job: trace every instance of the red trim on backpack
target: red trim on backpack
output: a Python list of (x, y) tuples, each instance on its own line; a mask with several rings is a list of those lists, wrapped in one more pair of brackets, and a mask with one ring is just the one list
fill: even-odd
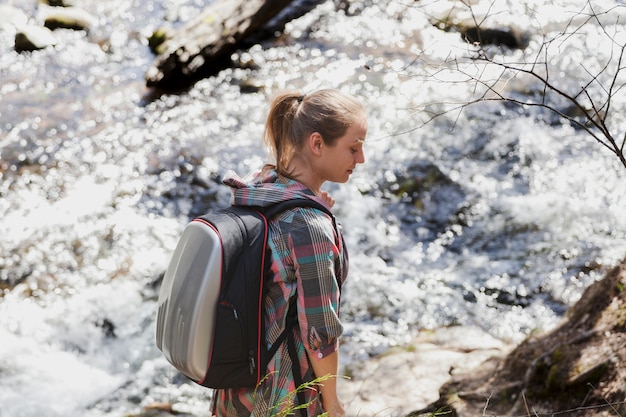
[(260, 374), (266, 370), (261, 368), (261, 352), (266, 348), (260, 344), (265, 343), (265, 340), (262, 340), (262, 336), (265, 332), (263, 326), (264, 326), (263, 301), (265, 283), (266, 259), (269, 231), (268, 219), (263, 215), (261, 215), (264, 223), (263, 252), (260, 275), (261, 283), (259, 294), (258, 328), (257, 353), (257, 382), (262, 380), (260, 379), (265, 376)]

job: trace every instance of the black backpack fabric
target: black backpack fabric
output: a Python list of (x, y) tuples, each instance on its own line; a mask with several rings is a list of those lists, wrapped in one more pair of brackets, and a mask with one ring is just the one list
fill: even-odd
[[(267, 207), (255, 207), (233, 206), (195, 219), (185, 228), (165, 274), (159, 295), (156, 338), (158, 347), (178, 370), (200, 385), (215, 389), (254, 387), (265, 377), (267, 363), (287, 337), (296, 321), (295, 300), (291, 302), (285, 331), (270, 349), (266, 348), (263, 314), (264, 285), (267, 267), (266, 260), (269, 221), (280, 212), (296, 207), (312, 207), (329, 214), (334, 221), (334, 217), (326, 207), (310, 199), (293, 199)], [(298, 384), (300, 376), (294, 365), (294, 375)]]

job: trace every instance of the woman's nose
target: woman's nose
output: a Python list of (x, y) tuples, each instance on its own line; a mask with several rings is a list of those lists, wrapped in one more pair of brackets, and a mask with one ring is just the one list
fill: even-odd
[(363, 150), (359, 150), (361, 151), (357, 152), (356, 159), (356, 163), (364, 163), (365, 161), (365, 157), (364, 152)]

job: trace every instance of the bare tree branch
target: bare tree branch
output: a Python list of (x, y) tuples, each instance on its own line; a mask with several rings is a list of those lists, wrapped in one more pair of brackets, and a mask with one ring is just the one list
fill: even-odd
[[(617, 41), (617, 29), (609, 30), (608, 25), (620, 23), (618, 13), (612, 23), (613, 13), (617, 6), (603, 12), (597, 11), (589, 0), (569, 18), (563, 29), (550, 35), (543, 33), (537, 51), (531, 59), (518, 62), (508, 62), (505, 53), (496, 58), (483, 42), (480, 29), (494, 11), (495, 0), (488, 4), (487, 13), (481, 17), (474, 13), (471, 1), (459, 0), (469, 13), (476, 28), (476, 42), (470, 43), (468, 56), (462, 57), (450, 56), (441, 67), (428, 75), (434, 79), (445, 71), (453, 71), (462, 78), (454, 83), (471, 83), (470, 98), (463, 102), (445, 104), (453, 106), (430, 115), (427, 123), (450, 112), (459, 112), (454, 122), (456, 124), (463, 109), (477, 103), (491, 101), (502, 101), (525, 107), (544, 108), (590, 135), (594, 140), (617, 156), (626, 170), (626, 158), (624, 154), (626, 143), (626, 132), (620, 144), (612, 130), (610, 121), (614, 118), (613, 100), (626, 86), (624, 79), (626, 46)], [(558, 79), (552, 79), (551, 72), (554, 63), (563, 54), (562, 49), (568, 47), (567, 43), (577, 36), (587, 36), (584, 30), (592, 25), (607, 39), (610, 50), (604, 62), (598, 62), (598, 68), (580, 62), (581, 73), (586, 75), (584, 82), (573, 93), (571, 86), (558, 84)], [(537, 97), (519, 98), (508, 87), (511, 81), (521, 75), (531, 78), (542, 88)], [(570, 111), (562, 107), (558, 98), (571, 106)], [(494, 67), (501, 69), (492, 77)], [(419, 62), (415, 59), (412, 64)]]

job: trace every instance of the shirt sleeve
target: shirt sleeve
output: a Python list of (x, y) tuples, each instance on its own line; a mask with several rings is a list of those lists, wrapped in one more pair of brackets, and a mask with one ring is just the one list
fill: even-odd
[(290, 243), (297, 281), (297, 307), (302, 339), (315, 354), (320, 359), (338, 350), (338, 339), (344, 330), (339, 318), (339, 304), (340, 290), (336, 275), (336, 268), (339, 263), (340, 252), (331, 219), (317, 210), (304, 208), (298, 209), (293, 219), (290, 235)]

